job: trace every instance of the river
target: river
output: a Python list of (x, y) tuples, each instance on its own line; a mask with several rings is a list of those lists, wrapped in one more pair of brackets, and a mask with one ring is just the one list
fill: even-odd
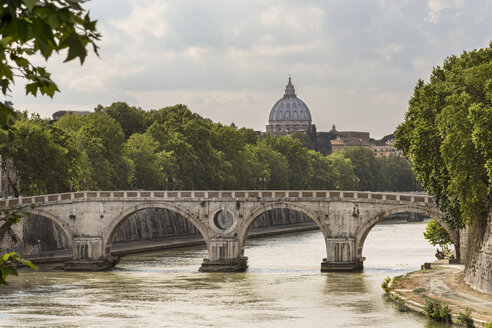
[(253, 239), (248, 240), (245, 255), (249, 257), (249, 270), (244, 273), (201, 273), (197, 272), (203, 258), (208, 256), (205, 247), (191, 247), (127, 256), (110, 272), (73, 273), (60, 271), (27, 271), (9, 279), (10, 286), (0, 287), (0, 327), (284, 327), (441, 327), (414, 313), (399, 312), (393, 304), (385, 301), (380, 285), (385, 276), (393, 276), (418, 269), (423, 262), (433, 260), (435, 250), (422, 236), (426, 223), (386, 223), (375, 226), (366, 240), (363, 254), (367, 259), (362, 273), (320, 273), (320, 263), (325, 254), (324, 240), (320, 231), (314, 231)]

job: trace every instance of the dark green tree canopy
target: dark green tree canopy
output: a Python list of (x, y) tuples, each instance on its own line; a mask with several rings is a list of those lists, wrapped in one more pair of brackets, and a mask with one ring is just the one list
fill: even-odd
[(492, 42), (489, 47), (464, 53), (460, 56), (451, 56), (445, 60), (443, 66), (434, 68), (429, 83), (419, 80), (416, 87), (403, 123), (397, 129), (395, 133), (397, 140), (396, 146), (412, 159), (416, 173), (426, 191), (434, 197), (439, 207), (446, 215), (447, 222), (454, 228), (458, 228), (486, 213), (491, 204), (492, 168)]

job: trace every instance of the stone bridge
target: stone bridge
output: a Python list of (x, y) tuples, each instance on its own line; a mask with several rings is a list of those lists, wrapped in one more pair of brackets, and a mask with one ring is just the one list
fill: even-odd
[[(191, 222), (201, 233), (206, 243), (209, 258), (203, 261), (200, 271), (245, 271), (247, 262), (244, 251), (248, 234), (256, 218), (267, 211), (284, 208), (304, 213), (317, 224), (323, 234), (326, 244), (326, 255), (321, 264), (321, 271), (354, 270), (363, 268), (362, 251), (366, 237), (374, 225), (387, 216), (395, 213), (408, 212), (424, 214), (441, 223), (448, 231), (454, 243), (459, 259), (459, 234), (447, 227), (431, 198), (424, 194), (359, 192), (353, 191), (290, 191), (91, 191), (56, 194), (0, 200), (0, 208), (30, 204), (36, 205), (30, 212), (55, 221), (67, 235), (72, 245), (73, 259), (65, 264), (66, 270), (99, 270), (112, 267), (117, 260), (111, 256), (111, 246), (116, 232), (121, 224), (133, 213), (147, 208), (161, 208), (176, 212)], [(0, 226), (0, 236), (11, 224), (1, 221)]]

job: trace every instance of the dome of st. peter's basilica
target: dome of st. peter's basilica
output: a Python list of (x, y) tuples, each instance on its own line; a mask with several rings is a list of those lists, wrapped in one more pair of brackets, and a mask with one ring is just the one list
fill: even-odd
[(286, 87), (284, 96), (274, 104), (269, 116), (269, 123), (266, 127), (267, 132), (278, 135), (285, 135), (295, 131), (308, 131), (312, 121), (309, 109), (305, 103), (296, 96), (294, 87), (291, 82), (290, 76)]

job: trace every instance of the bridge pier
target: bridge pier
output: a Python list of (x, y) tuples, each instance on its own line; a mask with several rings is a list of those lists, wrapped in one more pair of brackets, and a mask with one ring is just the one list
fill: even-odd
[(356, 256), (356, 240), (352, 237), (339, 237), (335, 238), (325, 238), (327, 252), (327, 256), (321, 264), (321, 272), (346, 271), (351, 271), (358, 270), (363, 268), (363, 259)]
[(72, 247), (73, 255), (73, 259), (64, 263), (64, 270), (69, 271), (100, 271), (112, 268), (118, 262), (119, 258), (105, 255), (106, 253), (103, 248), (103, 241), (102, 237), (74, 237)]
[(247, 268), (247, 257), (242, 256), (240, 252), (239, 241), (237, 238), (212, 238), (209, 243), (209, 259), (204, 259), (199, 271), (204, 272), (244, 272)]

